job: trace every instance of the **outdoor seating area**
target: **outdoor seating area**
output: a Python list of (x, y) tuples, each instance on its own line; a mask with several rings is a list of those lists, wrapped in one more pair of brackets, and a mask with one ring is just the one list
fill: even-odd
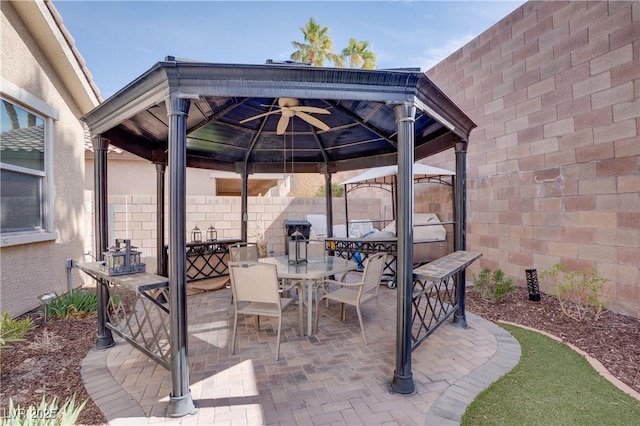
[[(255, 244), (237, 243), (229, 247), (232, 261), (227, 264), (231, 286), (221, 289), (189, 295), (187, 299), (188, 329), (188, 360), (191, 371), (191, 391), (194, 395), (197, 410), (192, 413), (204, 423), (245, 419), (247, 424), (268, 424), (312, 418), (315, 409), (331, 423), (354, 416), (364, 422), (395, 421), (404, 424), (421, 424), (417, 419), (433, 414), (432, 405), (463, 377), (496, 356), (499, 349), (496, 335), (506, 336), (497, 326), (474, 316), (474, 327), (464, 329), (447, 322), (457, 304), (453, 276), (480, 257), (480, 253), (457, 251), (414, 271), (413, 303), (415, 311), (412, 328), (412, 353), (422, 367), (414, 369), (419, 385), (408, 403), (389, 390), (388, 378), (392, 373), (397, 291), (380, 285), (387, 254), (383, 252), (368, 256), (363, 273), (356, 271), (356, 264), (340, 257), (316, 255), (304, 264), (291, 264), (287, 255), (255, 259)], [(116, 295), (119, 286), (130, 287), (140, 293), (132, 311), (110, 311), (108, 326), (122, 340), (102, 356), (88, 356), (85, 363), (104, 362), (108, 370), (91, 367), (98, 374), (113, 376), (115, 381), (108, 380), (110, 385), (139, 398), (126, 412), (138, 412), (140, 418), (173, 417), (167, 409), (170, 390), (167, 287), (167, 278), (147, 273), (108, 277), (90, 264), (78, 264), (79, 268), (104, 284), (111, 283), (110, 294)], [(510, 364), (490, 367), (493, 380), (517, 362), (519, 347), (515, 340), (507, 354)], [(397, 404), (397, 412), (389, 408), (376, 415), (378, 403)], [(281, 284), (283, 280), (298, 290), (296, 294), (285, 294)], [(358, 411), (359, 400), (370, 408), (365, 420)], [(408, 404), (416, 411), (410, 422), (403, 407)], [(427, 345), (419, 345), (428, 336), (442, 335), (442, 342), (436, 337)], [(150, 292), (162, 287), (163, 302)], [(240, 402), (233, 408), (235, 397), (252, 401), (249, 405)], [(230, 406), (228, 410), (219, 410), (218, 398)], [(346, 396), (352, 409), (347, 407), (336, 394)], [(447, 420), (457, 411), (446, 409)], [(462, 415), (465, 405), (458, 404), (458, 415)], [(200, 408), (217, 410), (202, 415)], [(150, 302), (161, 309), (149, 310)], [(483, 355), (478, 358), (476, 346), (480, 347)], [(100, 406), (108, 416), (111, 408)], [(474, 395), (469, 394), (465, 404), (470, 403)], [(105, 389), (96, 389), (99, 395), (105, 394)], [(149, 285), (150, 280), (157, 280), (159, 284)], [(478, 392), (484, 387), (474, 384)], [(132, 421), (128, 416), (122, 424)], [(303, 325), (306, 310), (307, 324)], [(372, 402), (372, 391), (377, 402)]]
[[(606, 423), (628, 407), (619, 399), (598, 396), (568, 368), (548, 369), (535, 389), (520, 381), (540, 376), (529, 367), (560, 365), (540, 334), (559, 340), (588, 361), (617, 387), (629, 385), (638, 400), (640, 353), (636, 354), (640, 296), (638, 210), (640, 205), (638, 84), (634, 76), (640, 3), (631, 1), (559, 2), (520, 1), (519, 7), (466, 8), (475, 25), (464, 25), (455, 10), (438, 10), (440, 26), (401, 47), (418, 52), (463, 26), (473, 35), (436, 63), (406, 64), (413, 55), (378, 56), (367, 49), (381, 40), (352, 40), (340, 54), (316, 45), (308, 30), (317, 24), (312, 17), (288, 60), (257, 46), (241, 47), (246, 63), (228, 62), (222, 52), (160, 52), (151, 48), (137, 59), (149, 64), (134, 75), (115, 76), (111, 68), (129, 64), (110, 51), (119, 41), (84, 32), (96, 11), (61, 2), (30, 0), (2, 2), (3, 65), (0, 78), (3, 153), (1, 238), (3, 329), (24, 323), (24, 330), (3, 340), (1, 409), (11, 418), (29, 416), (37, 398), (53, 397), (51, 414), (84, 400), (70, 423), (112, 425), (190, 424), (333, 425), (355, 424), (458, 425), (475, 396), (492, 386), (467, 412), (464, 423), (531, 424), (515, 416), (526, 412), (532, 420), (561, 413), (548, 424)], [(189, 33), (168, 31), (156, 15), (142, 12), (156, 39)], [(247, 13), (222, 6), (208, 14), (233, 26)], [(371, 14), (403, 25), (425, 13), (399, 14)], [(361, 67), (349, 57), (360, 44), (373, 57)], [(191, 5), (179, 5), (172, 16), (205, 15)], [(584, 421), (565, 420), (583, 407), (592, 409)], [(558, 388), (569, 393), (549, 392), (557, 408), (534, 396)], [(99, 15), (124, 16), (116, 1)], [(590, 395), (578, 408), (576, 389)], [(521, 401), (543, 406), (540, 411), (528, 410)], [(421, 27), (417, 19), (397, 31)], [(88, 298), (86, 312), (74, 299)], [(185, 21), (172, 19), (170, 27), (181, 28)], [(506, 415), (496, 423), (491, 409)], [(86, 64), (105, 61), (91, 72)], [(491, 386), (517, 365), (511, 376)], [(505, 382), (508, 389), (490, 395)]]
[[(171, 372), (118, 338), (116, 346), (106, 351), (91, 351), (82, 368), (87, 388), (112, 425), (151, 424), (178, 424), (186, 421), (194, 425), (231, 423), (238, 424), (381, 424), (387, 422), (399, 424), (448, 424), (459, 420), (474, 396), (518, 362), (519, 346), (508, 333), (490, 322), (470, 314), (473, 326), (464, 330), (446, 322), (434, 332), (428, 342), (415, 350), (413, 356), (413, 374), (417, 390), (412, 396), (389, 392), (389, 380), (394, 370), (396, 291), (379, 285), (379, 299), (385, 330), (380, 327), (379, 313), (373, 303), (363, 304), (362, 313), (368, 343), (365, 347), (355, 309), (347, 309), (345, 322), (340, 320), (340, 303), (321, 304), (319, 326), (314, 336), (300, 336), (298, 328), (298, 304), (288, 307), (283, 318), (279, 360), (276, 362), (277, 340), (277, 319), (262, 318), (259, 332), (251, 316), (239, 316), (236, 354), (229, 355), (233, 322), (233, 308), (230, 288), (191, 295), (187, 297), (189, 384), (198, 413), (173, 420), (167, 414), (171, 389)], [(360, 279), (354, 273), (349, 280)]]

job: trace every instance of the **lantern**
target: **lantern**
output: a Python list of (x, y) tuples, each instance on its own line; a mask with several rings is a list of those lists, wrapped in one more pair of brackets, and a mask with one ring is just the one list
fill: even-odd
[[(129, 239), (116, 239), (116, 243), (115, 246), (109, 247), (107, 251), (103, 253), (104, 257), (104, 264), (101, 269), (109, 275), (120, 275), (140, 272), (144, 272), (146, 268), (145, 264), (141, 262), (141, 253), (135, 249), (136, 247), (131, 246)], [(121, 242), (125, 244), (125, 247), (120, 247)]]
[(202, 242), (202, 232), (201, 232), (196, 223), (196, 225), (191, 232), (191, 241), (194, 243), (198, 243)]
[(207, 241), (213, 241), (217, 240), (217, 231), (213, 225), (211, 225), (207, 230)]
[(288, 248), (289, 264), (307, 263), (307, 241), (304, 236), (300, 231), (296, 229), (291, 235), (288, 244)]

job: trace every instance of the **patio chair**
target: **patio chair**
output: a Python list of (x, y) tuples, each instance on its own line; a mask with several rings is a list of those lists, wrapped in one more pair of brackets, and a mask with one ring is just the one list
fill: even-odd
[[(260, 330), (259, 317), (264, 316), (278, 318), (277, 335), (276, 360), (280, 359), (279, 354), (283, 310), (293, 303), (293, 299), (281, 297), (276, 265), (247, 261), (240, 262), (230, 262), (229, 267), (235, 312), (231, 348), (231, 354), (235, 353), (238, 319), (238, 314), (252, 315), (256, 316), (256, 329)], [(299, 325), (300, 335), (303, 335), (303, 323), (302, 310), (299, 308)]]
[[(259, 253), (257, 243), (245, 242), (241, 242), (229, 246), (230, 258), (230, 262), (251, 261), (258, 261), (259, 257)], [(301, 294), (301, 286), (296, 282), (290, 282), (284, 279), (279, 281), (280, 291), (284, 293), (288, 297), (290, 290), (297, 286), (299, 294)], [(230, 286), (230, 279), (226, 284)], [(232, 303), (233, 301), (233, 292), (232, 294)]]
[(259, 257), (258, 247), (256, 243), (244, 242), (234, 244), (229, 247), (230, 257), (231, 262), (245, 261), (257, 261)]
[[(341, 303), (341, 320), (345, 320), (345, 309), (347, 304), (356, 307), (358, 317), (362, 333), (363, 340), (366, 346), (367, 343), (361, 312), (361, 305), (375, 298), (382, 328), (384, 331), (384, 323), (378, 299), (378, 294), (382, 275), (384, 268), (386, 253), (382, 252), (368, 257), (366, 262), (361, 281), (352, 283), (344, 281), (328, 280), (319, 281), (316, 288), (316, 314), (315, 327), (318, 327), (319, 312), (318, 305), (323, 300), (332, 300)], [(331, 291), (331, 284), (339, 286), (336, 290)], [(323, 289), (324, 294), (320, 298), (318, 293), (319, 289)]]

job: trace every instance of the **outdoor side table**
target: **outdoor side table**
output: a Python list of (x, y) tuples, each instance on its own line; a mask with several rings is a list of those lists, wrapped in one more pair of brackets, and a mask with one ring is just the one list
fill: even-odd
[(412, 330), (413, 350), (423, 341), (457, 309), (457, 305), (454, 275), (466, 269), (469, 265), (482, 256), (482, 253), (459, 250), (444, 256), (413, 270), (413, 286), (412, 299), (413, 307)]
[[(90, 276), (106, 288), (108, 295), (106, 327), (165, 368), (169, 369), (170, 351), (170, 341), (169, 336), (170, 324), (168, 304), (169, 296), (169, 279), (165, 277), (144, 272), (111, 276), (102, 270), (103, 262), (90, 262), (88, 263), (77, 263), (73, 265)], [(121, 288), (134, 291), (136, 295), (133, 307), (126, 307)]]

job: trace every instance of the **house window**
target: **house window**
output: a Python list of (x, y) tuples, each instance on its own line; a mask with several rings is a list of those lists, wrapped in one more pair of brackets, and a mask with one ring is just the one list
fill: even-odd
[(48, 223), (47, 216), (47, 171), (46, 156), (48, 130), (51, 120), (36, 113), (2, 96), (0, 103), (0, 232), (3, 236), (14, 233), (35, 232), (46, 231)]

